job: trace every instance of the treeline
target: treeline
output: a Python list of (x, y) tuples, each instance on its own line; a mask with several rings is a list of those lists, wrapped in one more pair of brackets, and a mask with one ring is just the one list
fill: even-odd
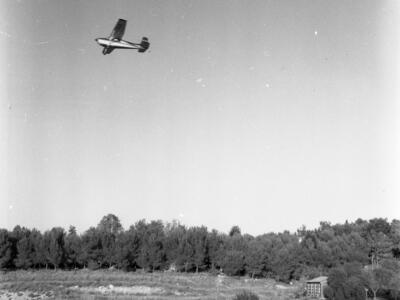
[(187, 227), (176, 222), (168, 223), (140, 220), (125, 231), (116, 215), (109, 214), (103, 217), (99, 224), (79, 235), (73, 226), (66, 232), (63, 228), (57, 227), (43, 233), (38, 230), (17, 226), (11, 231), (0, 229), (0, 269), (24, 269), (57, 268), (66, 269), (85, 268), (96, 269), (109, 267), (130, 271), (141, 269), (149, 271), (173, 269), (180, 272), (222, 271), (228, 275), (247, 275), (251, 277), (267, 277), (287, 282), (302, 277), (308, 278), (328, 273), (354, 263), (360, 266), (377, 265), (386, 259), (400, 260), (400, 220), (394, 220), (389, 223), (386, 219), (358, 220), (354, 222), (334, 225), (322, 221), (317, 229), (309, 230), (303, 227), (296, 232), (270, 233), (257, 236), (242, 234), (239, 227), (235, 226), (227, 234), (213, 230), (209, 231), (206, 227)]

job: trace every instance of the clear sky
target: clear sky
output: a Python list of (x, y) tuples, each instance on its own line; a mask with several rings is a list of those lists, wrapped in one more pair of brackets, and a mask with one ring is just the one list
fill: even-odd
[[(1, 1), (0, 9), (0, 227), (11, 229), (18, 224), (43, 230), (56, 226), (75, 225), (80, 232), (97, 224), (103, 215), (114, 212), (126, 227), (141, 219), (179, 220), (186, 225), (202, 225), (224, 231), (237, 224), (245, 233), (258, 234), (271, 231), (295, 230), (303, 224), (312, 228), (324, 220), (334, 223), (375, 217), (400, 218), (399, 184), (400, 156), (399, 59), (400, 13), (398, 1), (355, 0), (191, 1)], [(149, 51), (143, 54), (127, 50), (117, 50), (105, 57), (93, 39), (109, 35), (118, 18), (128, 19), (124, 40), (138, 42), (146, 35), (151, 43)]]

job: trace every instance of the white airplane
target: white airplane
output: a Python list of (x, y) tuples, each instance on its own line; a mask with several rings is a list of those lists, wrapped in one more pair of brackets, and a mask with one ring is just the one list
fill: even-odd
[(149, 48), (150, 44), (148, 41), (147, 37), (143, 37), (141, 43), (134, 43), (122, 40), (124, 34), (127, 21), (123, 19), (119, 19), (112, 32), (108, 38), (96, 38), (95, 40), (100, 46), (104, 47), (103, 52), (104, 55), (109, 54), (115, 49), (135, 49), (139, 52), (145, 52)]

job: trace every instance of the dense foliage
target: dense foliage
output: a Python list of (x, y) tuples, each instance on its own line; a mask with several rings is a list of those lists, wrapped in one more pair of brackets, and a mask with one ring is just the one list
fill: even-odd
[[(326, 292), (328, 297), (334, 299), (360, 298), (366, 293), (361, 287), (381, 276), (385, 276), (382, 266), (384, 261), (388, 259), (395, 261), (400, 260), (400, 221), (396, 220), (389, 222), (385, 219), (359, 220), (354, 222), (334, 225), (322, 221), (317, 229), (309, 230), (303, 227), (296, 232), (268, 233), (256, 237), (241, 233), (239, 226), (233, 226), (228, 235), (214, 230), (210, 231), (205, 227), (186, 227), (176, 222), (168, 223), (141, 220), (124, 230), (118, 218), (111, 214), (102, 218), (99, 224), (79, 235), (73, 226), (66, 232), (63, 228), (57, 227), (43, 233), (38, 230), (17, 226), (11, 231), (0, 229), (0, 269), (17, 269), (60, 268), (64, 269), (85, 268), (95, 269), (111, 267), (131, 271), (142, 269), (149, 271), (174, 269), (181, 272), (222, 271), (229, 275), (248, 275), (252, 277), (267, 277), (286, 282), (303, 277), (309, 278), (329, 273), (329, 287)], [(368, 265), (377, 267), (368, 275), (359, 273)]]

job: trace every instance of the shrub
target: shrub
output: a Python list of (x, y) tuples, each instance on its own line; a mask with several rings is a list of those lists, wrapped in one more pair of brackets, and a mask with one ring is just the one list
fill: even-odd
[(95, 261), (91, 260), (88, 263), (88, 269), (91, 270), (96, 270), (100, 269), (100, 264)]
[(259, 300), (259, 297), (255, 294), (249, 291), (244, 290), (244, 291), (241, 292), (234, 297), (233, 300)]

